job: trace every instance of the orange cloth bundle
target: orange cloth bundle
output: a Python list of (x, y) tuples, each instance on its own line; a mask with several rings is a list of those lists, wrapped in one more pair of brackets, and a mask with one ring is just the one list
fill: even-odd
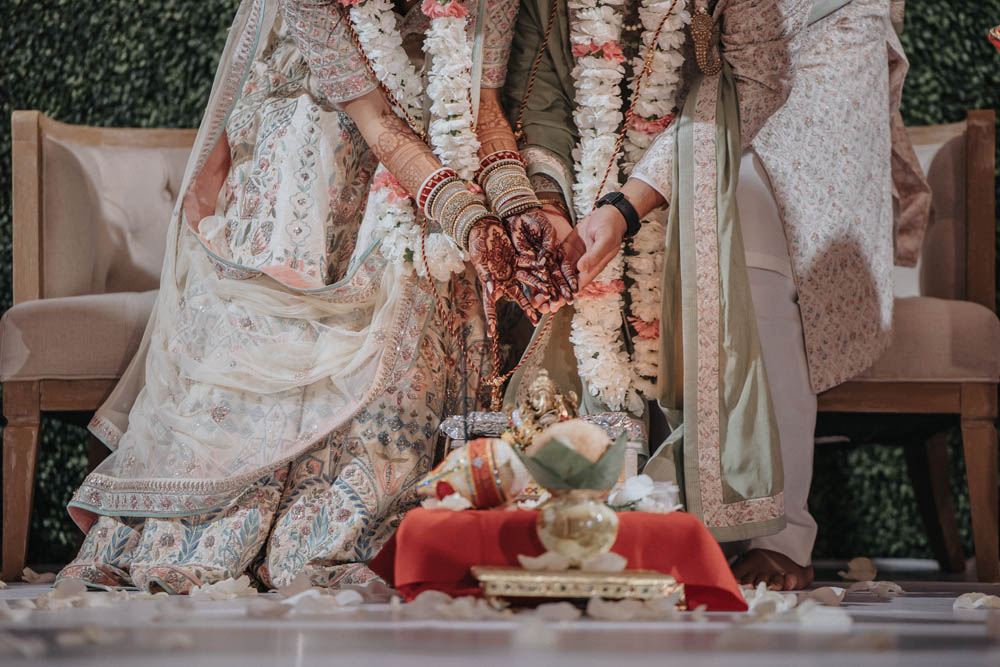
[[(481, 594), (469, 571), (473, 565), (518, 566), (517, 555), (538, 556), (545, 551), (538, 538), (535, 527), (537, 511), (466, 511), (430, 510), (419, 508), (408, 513), (392, 538), (368, 566), (410, 601), (425, 590), (438, 590), (453, 596)], [(706, 605), (709, 611), (746, 611), (747, 605), (720, 547), (703, 524), (692, 515), (682, 512), (660, 514), (619, 512), (620, 529), (612, 551), (628, 558), (628, 569), (656, 571), (669, 574), (684, 584), (689, 608)]]

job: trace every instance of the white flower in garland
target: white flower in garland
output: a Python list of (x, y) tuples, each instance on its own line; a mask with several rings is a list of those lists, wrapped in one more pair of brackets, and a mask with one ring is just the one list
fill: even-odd
[[(438, 281), (447, 281), (452, 274), (464, 271), (467, 255), (444, 233), (433, 232), (421, 243), (422, 230), (416, 219), (414, 205), (409, 194), (384, 167), (380, 165), (373, 182), (368, 204), (371, 208), (376, 221), (375, 230), (381, 240), (381, 252), (388, 261), (414, 271), (423, 278), (428, 275), (425, 267), (429, 267), (431, 277)], [(427, 261), (425, 266), (422, 255), (422, 247), (427, 251)]]
[(423, 0), (421, 8), (430, 19), (430, 28), (426, 36), (423, 48), (431, 57), (431, 67), (428, 78), (427, 94), (431, 100), (432, 119), (429, 130), (432, 148), (444, 164), (455, 170), (463, 179), (471, 180), (479, 165), (478, 153), (480, 144), (475, 133), (473, 109), (470, 102), (472, 49), (467, 33), (468, 9), (456, 0)]
[(423, 111), (421, 100), (422, 81), (402, 46), (402, 37), (397, 25), (397, 20), (392, 0), (365, 0), (356, 3), (351, 0), (341, 0), (343, 4), (348, 5), (351, 22), (378, 79), (383, 82), (414, 121), (420, 122)]

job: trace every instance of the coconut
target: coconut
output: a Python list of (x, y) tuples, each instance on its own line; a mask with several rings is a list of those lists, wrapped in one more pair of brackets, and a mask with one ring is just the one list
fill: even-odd
[(592, 462), (597, 462), (612, 443), (611, 439), (601, 427), (578, 419), (573, 419), (554, 424), (534, 436), (531, 445), (524, 451), (528, 456), (534, 455), (552, 439), (558, 439), (564, 444)]

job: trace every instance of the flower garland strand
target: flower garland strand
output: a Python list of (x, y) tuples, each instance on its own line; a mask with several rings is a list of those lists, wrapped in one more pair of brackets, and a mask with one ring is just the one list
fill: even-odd
[[(571, 16), (570, 35), (572, 51), (577, 60), (571, 74), (575, 84), (576, 109), (573, 116), (581, 139), (574, 151), (576, 177), (572, 202), (579, 217), (587, 215), (602, 192), (601, 183), (608, 165), (614, 158), (617, 131), (622, 121), (620, 85), (624, 75), (624, 58), (620, 45), (622, 27), (621, 0), (570, 0), (568, 4)], [(591, 394), (597, 397), (610, 409), (641, 413), (643, 402), (634, 387), (636, 381), (622, 335), (624, 303), (622, 296), (624, 263), (623, 253), (619, 253), (577, 297), (570, 335), (580, 374)], [(617, 188), (620, 179), (616, 164), (605, 181), (605, 191)]]
[(431, 120), (429, 132), (433, 149), (444, 164), (453, 169), (465, 180), (471, 180), (479, 166), (478, 152), (481, 146), (475, 132), (475, 123), (471, 100), (472, 81), (469, 65), (474, 59), (467, 29), (468, 9), (456, 0), (423, 0), (421, 9), (430, 19), (430, 26), (423, 47), (432, 60), (428, 79), (427, 94), (431, 100)]
[[(652, 396), (657, 373), (659, 338), (659, 277), (662, 270), (662, 244), (665, 228), (661, 220), (647, 220), (628, 248), (613, 259), (592, 284), (578, 295), (571, 335), (580, 375), (586, 382), (590, 391), (611, 409), (641, 413), (643, 406), (642, 394)], [(618, 186), (620, 177), (617, 163), (613, 163), (617, 131), (622, 122), (622, 98), (620, 84), (624, 75), (622, 50), (620, 46), (622, 19), (620, 8), (624, 0), (570, 0), (570, 38), (577, 63), (572, 73), (576, 87), (576, 110), (573, 116), (582, 139), (574, 152), (576, 176), (573, 199), (579, 216), (588, 214), (599, 195)], [(626, 131), (625, 163), (629, 172), (658, 133), (668, 127), (673, 120), (683, 58), (679, 50), (685, 39), (684, 26), (691, 21), (687, 10), (668, 16), (654, 47), (651, 66), (636, 99), (635, 113)], [(674, 0), (643, 0), (638, 13), (643, 26), (642, 43), (648, 50), (662, 21), (675, 5)], [(633, 316), (628, 319), (635, 331), (632, 359), (624, 348), (622, 333), (624, 267), (628, 262)], [(636, 61), (631, 86), (633, 93), (644, 64), (642, 57)], [(602, 193), (598, 191), (609, 162), (613, 164)]]
[[(469, 179), (478, 165), (478, 141), (474, 134), (470, 96), (471, 78), (466, 64), (472, 60), (471, 46), (467, 37), (467, 9), (456, 0), (424, 0), (421, 9), (431, 20), (424, 47), (432, 56), (428, 93), (435, 101), (431, 108), (430, 139), (433, 148), (441, 161)], [(428, 255), (426, 264), (421, 253), (421, 229), (418, 223), (413, 198), (381, 163), (373, 179), (365, 217), (371, 216), (386, 259), (422, 277), (428, 275), (425, 266), (430, 266), (431, 277), (440, 281), (447, 281), (452, 274), (464, 271), (467, 255), (445, 234), (436, 231), (429, 234), (424, 245)], [(349, 15), (359, 41), (376, 75), (412, 119), (419, 123), (423, 117), (422, 80), (404, 50), (391, 0), (339, 0), (349, 11)], [(470, 159), (475, 165), (469, 168)]]
[[(639, 9), (639, 17), (643, 27), (641, 44), (644, 52), (649, 48), (661, 23), (663, 27), (652, 49), (650, 67), (639, 90), (633, 114), (625, 135), (625, 171), (630, 172), (656, 137), (673, 123), (676, 115), (683, 62), (682, 49), (691, 17), (685, 1), (671, 0), (646, 0)], [(632, 316), (629, 321), (633, 328), (633, 369), (638, 377), (636, 387), (639, 392), (648, 397), (654, 397), (659, 368), (661, 280), (663, 266), (665, 226), (665, 211), (661, 210), (643, 220), (639, 232), (631, 239), (626, 258), (627, 275), (631, 283), (629, 290)], [(634, 71), (639, 72), (644, 65), (641, 53), (634, 61)], [(637, 77), (632, 78), (630, 90), (635, 95)]]

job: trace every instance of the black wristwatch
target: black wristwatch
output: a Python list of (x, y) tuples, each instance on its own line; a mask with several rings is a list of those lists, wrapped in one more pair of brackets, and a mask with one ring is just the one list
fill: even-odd
[(618, 209), (624, 218), (627, 226), (625, 234), (625, 237), (630, 237), (635, 235), (640, 229), (640, 219), (638, 213), (622, 192), (614, 191), (606, 194), (599, 199), (595, 208), (598, 208), (605, 205), (611, 205)]

